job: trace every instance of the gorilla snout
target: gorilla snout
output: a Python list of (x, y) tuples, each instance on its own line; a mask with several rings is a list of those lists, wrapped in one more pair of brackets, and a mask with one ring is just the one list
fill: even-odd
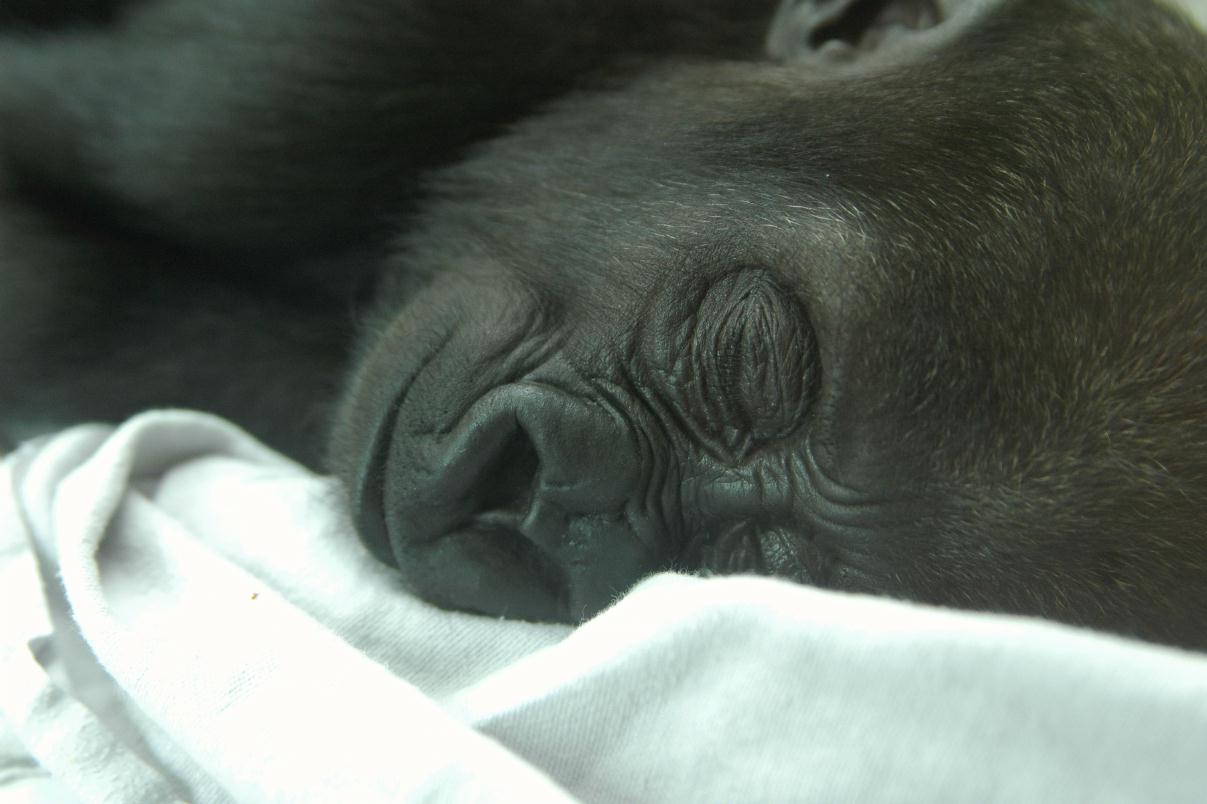
[(447, 432), (415, 432), (408, 429), (404, 410), (400, 416), (384, 475), (384, 520), (393, 556), (412, 587), (435, 603), (480, 613), (534, 620), (578, 621), (596, 614), (641, 577), (662, 565), (656, 525), (638, 503), (644, 499), (643, 461), (630, 429), (614, 411), (599, 403), (535, 382), (518, 382), (493, 389), (470, 406)]

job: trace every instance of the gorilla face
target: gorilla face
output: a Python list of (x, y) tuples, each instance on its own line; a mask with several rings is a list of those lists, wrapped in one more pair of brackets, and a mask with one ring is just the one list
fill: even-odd
[(661, 569), (768, 573), (826, 587), (882, 593), (941, 604), (1031, 613), (1189, 644), (1205, 644), (1199, 614), (1207, 604), (1207, 242), (1202, 206), (1207, 190), (1207, 51), (1200, 36), (1135, 2), (799, 2), (783, 6), (767, 42), (775, 63), (678, 65), (562, 102), (434, 178), (435, 197), (402, 245), (363, 338), (332, 437), (333, 459), (351, 486), (364, 541), (418, 592), (441, 605), (524, 618), (579, 620), (597, 612), (644, 574)]
[[(1133, 0), (789, 0), (774, 17), (763, 61), (738, 62), (773, 11), (749, 0), (537, 0), (513, 5), (387, 0), (62, 0), (0, 3), (0, 444), (74, 421), (121, 418), (149, 406), (195, 406), (225, 415), (302, 460), (317, 460), (319, 433), (350, 491), (363, 540), (419, 593), (445, 606), (525, 618), (585, 619), (650, 571), (763, 572), (823, 586), (958, 606), (1024, 612), (1207, 649), (1207, 268), (1207, 47), (1203, 36), (1155, 4)], [(341, 392), (334, 389), (348, 358), (347, 304), (380, 275), (388, 257)]]

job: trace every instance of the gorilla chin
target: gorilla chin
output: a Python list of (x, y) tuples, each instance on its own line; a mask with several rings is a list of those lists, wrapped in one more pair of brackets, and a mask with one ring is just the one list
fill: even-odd
[(916, 43), (899, 30), (891, 56), (845, 54), (831, 69), (806, 30), (812, 3), (787, 3), (770, 38), (778, 63), (678, 65), (562, 101), (434, 177), (432, 201), (399, 253), (363, 339), (361, 359), (336, 420), (332, 459), (349, 479), (364, 541), (420, 594), (443, 606), (519, 618), (578, 622), (597, 613), (641, 577), (658, 570), (764, 573), (822, 586), (970, 608), (1034, 614), (1184, 644), (1207, 645), (1197, 614), (1207, 606), (1207, 360), (1207, 279), (1200, 212), (1207, 182), (1202, 138), (1207, 110), (1207, 66), (1200, 36), (1157, 11), (1075, 3), (957, 4), (957, 34), (922, 14)]

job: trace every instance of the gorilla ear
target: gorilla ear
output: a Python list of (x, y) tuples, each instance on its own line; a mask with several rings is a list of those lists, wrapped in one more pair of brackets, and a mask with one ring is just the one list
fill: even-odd
[(945, 9), (952, 1), (932, 0), (784, 0), (774, 20), (767, 41), (767, 53), (775, 60), (840, 64), (855, 61), (880, 51), (907, 47), (923, 33), (940, 26), (945, 20)]

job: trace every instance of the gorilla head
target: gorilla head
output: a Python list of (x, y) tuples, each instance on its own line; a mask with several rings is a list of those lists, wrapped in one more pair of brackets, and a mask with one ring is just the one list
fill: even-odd
[[(771, 19), (770, 0), (535, 0), (512, 4), (415, 0), (0, 0), (0, 438), (167, 405), (213, 409), (304, 460), (327, 450), (348, 487), (364, 541), (420, 594), (445, 606), (525, 618), (585, 619), (650, 571), (762, 572), (827, 587), (1049, 617), (1207, 649), (1207, 168), (1207, 44), (1202, 33), (1157, 4), (1138, 0), (789, 0), (773, 18), (763, 58), (745, 60)], [(374, 301), (353, 349), (347, 311), (367, 287)]]
[(597, 612), (644, 574), (662, 569), (767, 573), (825, 587), (881, 593), (941, 604), (1031, 613), (1188, 644), (1207, 644), (1207, 296), (1207, 51), (1202, 36), (1162, 10), (1130, 0), (1015, 2), (796, 0), (781, 8), (768, 40), (773, 62), (675, 65), (563, 100), (434, 178), (432, 199), (395, 256), (337, 415), (331, 454), (351, 487), (364, 540), (421, 594), (442, 605), (514, 617), (577, 620)]

